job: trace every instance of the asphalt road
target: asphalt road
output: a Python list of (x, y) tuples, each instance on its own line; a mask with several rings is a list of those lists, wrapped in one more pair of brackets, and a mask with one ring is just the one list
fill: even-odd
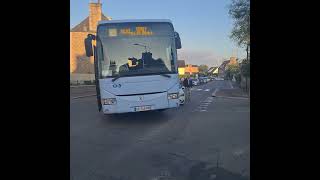
[(229, 81), (215, 81), (193, 88), (191, 102), (176, 109), (172, 109), (162, 112), (129, 113), (110, 117), (100, 114), (97, 109), (95, 96), (73, 99), (75, 97), (93, 94), (95, 87), (80, 88), (76, 90), (72, 88), (70, 94), (70, 168), (71, 174), (70, 179), (75, 180), (160, 180), (168, 179), (177, 180), (236, 179), (250, 179), (250, 118), (249, 99), (243, 98), (211, 97), (212, 93), (217, 89), (221, 91), (234, 88)]

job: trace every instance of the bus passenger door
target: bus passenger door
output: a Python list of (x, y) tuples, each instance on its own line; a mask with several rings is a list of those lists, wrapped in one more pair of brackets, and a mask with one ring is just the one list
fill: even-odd
[(96, 93), (98, 108), (99, 112), (100, 112), (102, 108), (101, 99), (100, 91), (99, 80), (99, 75), (98, 60), (97, 55), (96, 48), (94, 45), (94, 65), (95, 79), (96, 89)]
[[(92, 34), (88, 34), (84, 41), (85, 46), (86, 56), (89, 57), (94, 56), (94, 67), (95, 79), (96, 89), (98, 108), (99, 112), (101, 111), (102, 107), (100, 98), (101, 98), (100, 94), (99, 81), (99, 70), (98, 59), (96, 49), (97, 49), (95, 45), (92, 44), (93, 41), (96, 40), (96, 36)], [(92, 48), (93, 45), (93, 50)], [(99, 44), (98, 45), (99, 47)]]

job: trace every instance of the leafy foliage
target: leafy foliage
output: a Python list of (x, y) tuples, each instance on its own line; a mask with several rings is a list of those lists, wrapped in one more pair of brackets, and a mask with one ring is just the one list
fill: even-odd
[(197, 68), (199, 69), (199, 73), (202, 74), (206, 75), (208, 70), (208, 66), (206, 65), (201, 65)]
[(232, 0), (232, 1), (229, 7), (229, 14), (232, 18), (234, 21), (234, 26), (231, 32), (230, 38), (234, 40), (240, 46), (244, 46), (242, 45), (249, 46), (250, 44), (250, 0)]

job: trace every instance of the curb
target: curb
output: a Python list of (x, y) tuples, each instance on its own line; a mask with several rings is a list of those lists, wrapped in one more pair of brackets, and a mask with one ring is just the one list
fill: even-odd
[(76, 86), (70, 86), (70, 88), (75, 88), (88, 87), (94, 87), (96, 85), (78, 85)]
[(92, 95), (88, 95), (82, 96), (72, 97), (72, 99), (76, 99), (83, 98), (87, 97), (96, 96), (96, 94), (90, 94)]
[(221, 98), (234, 99), (250, 99), (250, 97), (241, 97), (237, 96), (239, 97), (225, 96), (214, 96), (217, 98)]

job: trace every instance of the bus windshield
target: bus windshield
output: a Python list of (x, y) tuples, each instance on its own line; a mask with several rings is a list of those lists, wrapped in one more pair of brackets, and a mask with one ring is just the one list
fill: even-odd
[(130, 76), (156, 74), (177, 73), (176, 68), (176, 51), (174, 45), (173, 29), (167, 24), (161, 24), (157, 23), (153, 24), (134, 24), (131, 23), (127, 24), (122, 24), (101, 26), (98, 30), (97, 47), (97, 54), (102, 78), (121, 76)]

